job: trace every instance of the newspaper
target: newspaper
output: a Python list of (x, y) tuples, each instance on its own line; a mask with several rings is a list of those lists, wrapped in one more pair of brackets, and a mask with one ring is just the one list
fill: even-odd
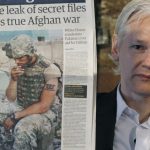
[[(0, 88), (1, 107), (0, 112), (0, 149), (7, 150), (17, 149), (16, 147), (22, 146), (22, 149), (57, 150), (95, 150), (95, 105), (96, 83), (96, 50), (94, 6), (94, 0), (19, 0), (2, 0), (0, 4), (0, 79), (1, 83)], [(58, 78), (58, 89), (50, 108), (51, 115), (44, 113), (29, 113), (18, 120), (16, 118), (16, 113), (19, 112), (27, 111), (29, 107), (40, 103), (43, 90), (51, 90), (52, 92), (53, 85), (49, 84), (44, 84), (44, 88), (40, 91), (39, 86), (46, 82), (50, 82), (52, 78)], [(12, 93), (14, 96), (13, 90), (16, 91), (16, 99), (10, 102), (11, 98), (8, 98), (8, 88), (11, 83), (11, 81), (17, 84), (16, 89), (12, 87)], [(15, 125), (6, 128), (6, 121), (9, 118)], [(13, 68), (20, 71), (17, 76), (12, 76)], [(38, 99), (32, 103), (29, 98), (30, 96), (32, 100), (35, 95), (40, 95)], [(39, 57), (35, 60), (39, 59), (38, 64), (32, 61), (33, 56)], [(43, 80), (35, 73), (40, 72), (39, 74), (44, 74), (44, 80)], [(48, 130), (46, 130), (44, 122), (46, 117), (48, 123), (47, 126)], [(17, 146), (17, 140), (22, 140), (24, 145), (18, 144)], [(36, 91), (31, 87), (36, 84), (38, 85)], [(26, 124), (30, 127), (25, 126), (24, 123), (29, 118), (31, 120)], [(22, 64), (27, 60), (28, 64), (24, 68)], [(38, 127), (31, 129), (33, 124), (37, 124)], [(22, 108), (15, 108), (20, 104)], [(30, 104), (26, 104), (27, 98)], [(22, 134), (23, 134), (21, 138), (17, 138)], [(29, 82), (29, 76), (32, 77)], [(31, 41), (26, 37), (30, 37)], [(43, 122), (40, 122), (40, 117)], [(33, 109), (29, 111), (33, 112)]]

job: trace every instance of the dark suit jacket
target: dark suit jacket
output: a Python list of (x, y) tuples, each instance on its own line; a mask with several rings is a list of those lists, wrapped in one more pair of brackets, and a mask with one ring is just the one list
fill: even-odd
[(116, 88), (115, 90), (109, 93), (98, 93), (97, 96), (97, 104), (96, 121), (96, 150), (112, 150), (113, 148), (114, 131), (116, 120), (116, 113), (117, 105), (116, 94), (117, 96)]

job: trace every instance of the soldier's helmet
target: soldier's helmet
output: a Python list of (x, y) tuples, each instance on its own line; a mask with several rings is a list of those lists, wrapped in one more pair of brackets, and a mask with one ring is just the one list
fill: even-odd
[(6, 56), (8, 56), (10, 58), (17, 58), (27, 55), (32, 56), (35, 52), (36, 51), (35, 47), (33, 43), (33, 41), (30, 36), (24, 34), (20, 34), (22, 35), (19, 35), (15, 37), (12, 38), (9, 43), (6, 43), (4, 47), (3, 46), (2, 50), (6, 51)]

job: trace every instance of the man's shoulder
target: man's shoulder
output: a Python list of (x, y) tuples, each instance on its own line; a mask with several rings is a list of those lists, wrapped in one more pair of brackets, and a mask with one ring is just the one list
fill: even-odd
[(111, 102), (116, 100), (117, 92), (116, 87), (113, 91), (109, 92), (101, 93), (97, 93), (97, 101), (98, 105), (100, 103), (111, 103)]
[(116, 95), (117, 91), (115, 88), (113, 91), (106, 93), (98, 93), (97, 96), (97, 101), (96, 118), (96, 150), (103, 149), (112, 149), (113, 142), (114, 132), (116, 117), (116, 104), (117, 106)]
[(99, 99), (108, 98), (112, 96), (112, 92), (115, 94), (115, 91), (112, 91), (110, 92), (98, 93), (97, 94), (97, 99)]
[(61, 77), (61, 73), (60, 69), (56, 64), (51, 62), (51, 60), (50, 60), (45, 57), (41, 55), (37, 55), (37, 59), (36, 66), (40, 67), (40, 68), (44, 69), (44, 75), (46, 76), (57, 77)]
[(38, 55), (37, 57), (37, 61), (36, 65), (37, 65), (43, 68), (48, 68), (49, 67), (51, 63), (50, 60), (45, 57), (41, 55)]
[(49, 75), (51, 79), (53, 76), (54, 78), (57, 77), (57, 78), (61, 77), (61, 72), (59, 68), (57, 67), (59, 66), (57, 66), (53, 63), (51, 64), (46, 68), (45, 67), (44, 75), (48, 77)]
[(114, 109), (115, 111), (117, 103), (117, 97), (116, 99), (117, 92), (116, 87), (113, 91), (105, 93), (97, 93), (97, 113), (102, 112), (107, 112), (109, 110)]

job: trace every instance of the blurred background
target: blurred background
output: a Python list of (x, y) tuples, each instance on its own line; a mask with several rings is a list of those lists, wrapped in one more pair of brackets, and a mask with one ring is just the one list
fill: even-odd
[(116, 20), (118, 15), (121, 11), (125, 4), (131, 0), (95, 0), (95, 8), (96, 24), (97, 44), (97, 58), (98, 62), (97, 75), (97, 91), (100, 92), (107, 92), (111, 91), (115, 87), (119, 80), (119, 74), (117, 71), (117, 65), (113, 60), (111, 56), (111, 41), (114, 30)]

